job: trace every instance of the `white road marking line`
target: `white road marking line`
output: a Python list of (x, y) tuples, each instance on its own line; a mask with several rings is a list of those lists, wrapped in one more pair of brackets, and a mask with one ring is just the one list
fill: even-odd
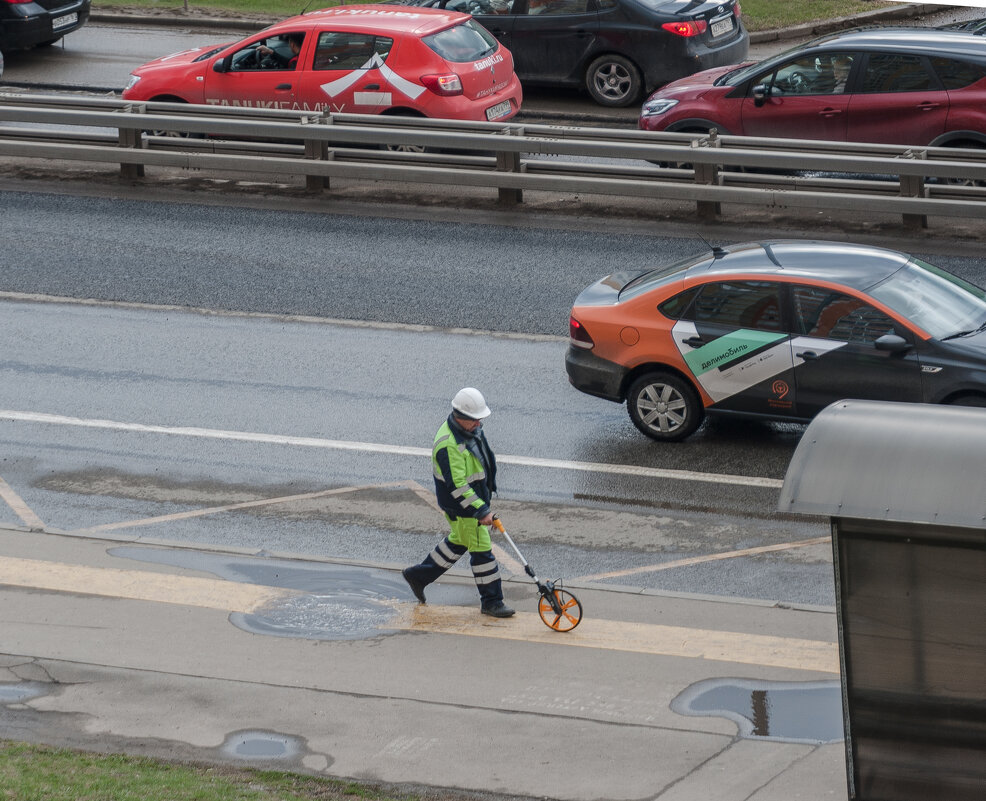
[(34, 512), (4, 480), (0, 477), (0, 498), (7, 503), (10, 507), (18, 516), (31, 530), (38, 531), (43, 531), (45, 527), (44, 523)]
[(294, 495), (248, 501), (214, 507), (208, 507), (196, 510), (92, 526), (65, 532), (72, 534), (85, 534), (153, 525), (243, 509), (260, 507), (309, 500), (371, 489), (405, 486), (407, 482), (390, 482), (386, 483), (345, 487)]
[[(305, 447), (431, 458), (431, 449), (419, 447), (238, 431), (221, 430), (192, 427), (129, 423), (100, 419), (90, 419), (43, 413), (0, 410), (0, 420), (146, 433)], [(762, 477), (709, 473), (628, 465), (540, 458), (514, 455), (497, 456), (498, 463), (580, 472), (591, 472), (672, 480), (778, 489), (784, 484), (782, 480)]]
[(32, 293), (0, 292), (0, 301), (39, 303), (53, 303), (101, 308), (132, 309), (154, 312), (180, 313), (222, 318), (240, 318), (367, 329), (416, 333), (436, 333), (452, 335), (478, 336), (521, 341), (566, 343), (570, 337), (557, 335), (498, 331), (464, 328), (447, 328), (423, 324), (393, 323), (300, 315), (215, 309), (174, 305), (102, 300), (87, 298), (76, 298)]
[(716, 561), (790, 549), (830, 543), (830, 536), (825, 536), (806, 540), (755, 547), (727, 552), (717, 553), (649, 565), (623, 570), (584, 576), (580, 577), (579, 581), (592, 581), (660, 571)]

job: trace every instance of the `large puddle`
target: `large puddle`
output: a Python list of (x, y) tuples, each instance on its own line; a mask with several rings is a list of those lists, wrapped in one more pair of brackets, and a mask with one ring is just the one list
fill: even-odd
[(803, 682), (772, 682), (728, 678), (707, 680), (692, 685), (672, 701), (671, 710), (683, 715), (724, 717), (737, 724), (740, 737), (813, 744), (821, 744), (841, 741), (844, 737), (841, 685), (839, 681)]
[[(416, 600), (399, 573), (367, 567), (201, 552), (191, 550), (132, 546), (122, 546), (108, 550), (112, 556), (206, 572), (233, 581), (297, 590), (299, 595), (252, 613), (232, 613), (229, 619), (235, 626), (252, 633), (273, 636), (329, 640), (364, 639), (396, 632), (387, 626), (397, 615), (396, 602)], [(433, 585), (428, 589), (429, 599), (439, 603), (466, 603), (475, 600), (474, 588), (458, 585)]]

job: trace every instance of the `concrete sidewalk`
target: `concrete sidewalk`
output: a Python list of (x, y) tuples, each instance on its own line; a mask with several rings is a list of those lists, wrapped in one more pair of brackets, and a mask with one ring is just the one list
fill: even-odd
[(784, 608), (764, 603), (571, 585), (586, 610), (581, 626), (566, 635), (552, 632), (537, 618), (535, 588), (525, 577), (515, 577), (506, 584), (507, 599), (520, 613), (508, 621), (480, 617), (474, 587), (466, 575), (450, 576), (428, 590), (429, 605), (417, 606), (394, 565), (354, 564), (142, 541), (103, 540), (0, 528), (0, 738), (182, 759), (270, 767), (457, 794), (572, 799), (659, 799), (663, 801), (782, 801), (847, 797), (835, 622), (833, 610)]

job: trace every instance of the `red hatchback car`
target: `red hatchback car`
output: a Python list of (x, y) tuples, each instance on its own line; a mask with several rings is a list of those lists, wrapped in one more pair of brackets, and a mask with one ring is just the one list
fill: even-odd
[(986, 147), (986, 38), (968, 32), (925, 29), (884, 28), (852, 31), (826, 36), (759, 63), (712, 69), (668, 84), (644, 102), (639, 123), (641, 130), (704, 133), (714, 128), (721, 134), (929, 146)]
[(372, 114), (385, 113), (468, 120), (502, 120), (515, 116), (522, 103), (522, 89), (514, 72), (512, 54), (467, 14), (426, 8), (407, 10), (387, 6), (342, 6), (311, 12), (282, 21), (236, 43), (197, 48), (157, 59), (134, 70), (123, 96), (127, 100), (184, 102), (188, 103)]

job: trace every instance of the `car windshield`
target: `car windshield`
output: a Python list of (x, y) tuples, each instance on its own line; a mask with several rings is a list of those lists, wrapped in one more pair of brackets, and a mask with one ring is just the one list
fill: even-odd
[(497, 50), (497, 40), (484, 28), (471, 19), (463, 23), (423, 38), (423, 40), (432, 50), (447, 61), (461, 63), (477, 61)]
[(683, 273), (693, 266), (708, 260), (708, 255), (697, 257), (690, 257), (686, 260), (680, 261), (670, 265), (646, 272), (629, 282), (620, 292), (619, 297), (621, 302), (683, 277)]
[(937, 339), (975, 331), (986, 323), (986, 291), (965, 281), (946, 271), (917, 259), (913, 259), (889, 277), (869, 290), (869, 294), (906, 318)]

